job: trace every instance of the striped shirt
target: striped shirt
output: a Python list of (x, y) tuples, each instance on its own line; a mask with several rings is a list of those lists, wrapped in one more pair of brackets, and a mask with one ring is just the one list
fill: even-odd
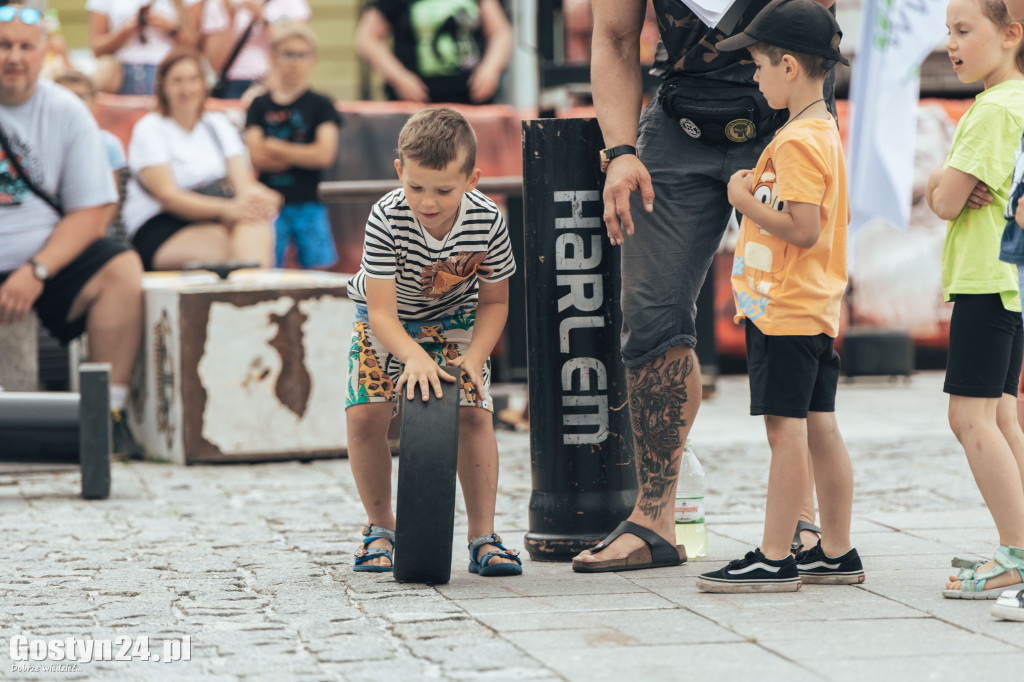
[(477, 189), (464, 194), (458, 218), (444, 239), (436, 240), (421, 226), (409, 207), (403, 189), (399, 188), (386, 195), (374, 205), (366, 226), (363, 253), (360, 269), (348, 282), (348, 296), (359, 305), (366, 305), (366, 278), (395, 279), (398, 313), (400, 321), (435, 319), (464, 306), (475, 307), (478, 300), (478, 278), (488, 282), (498, 282), (511, 276), (516, 268), (505, 222), (497, 206)]

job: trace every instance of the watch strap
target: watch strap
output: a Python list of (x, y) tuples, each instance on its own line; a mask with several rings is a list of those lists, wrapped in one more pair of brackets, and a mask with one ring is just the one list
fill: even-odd
[(638, 151), (636, 147), (632, 145), (620, 145), (604, 149), (600, 151), (601, 172), (606, 172), (608, 166), (613, 159), (621, 155), (630, 154), (638, 156)]

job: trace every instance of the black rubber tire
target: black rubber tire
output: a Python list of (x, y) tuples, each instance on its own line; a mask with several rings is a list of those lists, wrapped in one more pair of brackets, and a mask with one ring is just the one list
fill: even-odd
[[(458, 447), (458, 424), (461, 381), (453, 383), (442, 382), (443, 397), (439, 400), (432, 396), (428, 401), (423, 401), (417, 390), (417, 397), (410, 401), (406, 399), (404, 391), (401, 399), (401, 426), (397, 500), (395, 553), (393, 574), (396, 581), (436, 584), (449, 583), (451, 571)], [(461, 379), (461, 370), (456, 367), (443, 367), (444, 371)]]

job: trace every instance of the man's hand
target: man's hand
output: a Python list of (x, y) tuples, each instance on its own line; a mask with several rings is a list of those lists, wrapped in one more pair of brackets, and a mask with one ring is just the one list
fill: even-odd
[(611, 245), (623, 245), (624, 235), (633, 236), (634, 226), (630, 211), (630, 194), (635, 191), (640, 191), (645, 211), (652, 212), (655, 195), (649, 173), (643, 163), (633, 154), (624, 154), (613, 159), (608, 167), (603, 195), (604, 205), (604, 220)]
[(44, 284), (36, 278), (29, 265), (23, 265), (14, 271), (0, 287), (0, 324), (6, 324), (19, 322), (25, 319), (35, 302), (43, 291)]
[(448, 362), (449, 365), (455, 366), (461, 368), (467, 375), (474, 387), (476, 392), (476, 403), (478, 407), (482, 406), (483, 401), (487, 396), (483, 376), (483, 368), (486, 360), (477, 358), (469, 351), (466, 355), (462, 355)]
[(752, 196), (751, 177), (755, 171), (748, 169), (741, 169), (733, 174), (730, 179), (727, 188), (728, 200), (733, 207), (737, 207), (737, 203), (742, 201), (748, 197)]
[(1018, 226), (1024, 229), (1024, 201), (1018, 201), (1017, 207), (1015, 213), (1014, 219)]

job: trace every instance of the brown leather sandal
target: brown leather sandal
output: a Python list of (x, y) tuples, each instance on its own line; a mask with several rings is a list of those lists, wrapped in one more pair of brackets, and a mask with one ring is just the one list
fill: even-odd
[(681, 545), (673, 546), (656, 533), (649, 529), (628, 521), (623, 521), (613, 532), (594, 548), (587, 551), (594, 556), (607, 547), (617, 538), (626, 533), (634, 535), (645, 541), (646, 546), (637, 549), (624, 558), (593, 561), (583, 561), (577, 558), (573, 559), (572, 568), (575, 572), (590, 573), (635, 570), (651, 568), (677, 566), (687, 560), (685, 547)]

